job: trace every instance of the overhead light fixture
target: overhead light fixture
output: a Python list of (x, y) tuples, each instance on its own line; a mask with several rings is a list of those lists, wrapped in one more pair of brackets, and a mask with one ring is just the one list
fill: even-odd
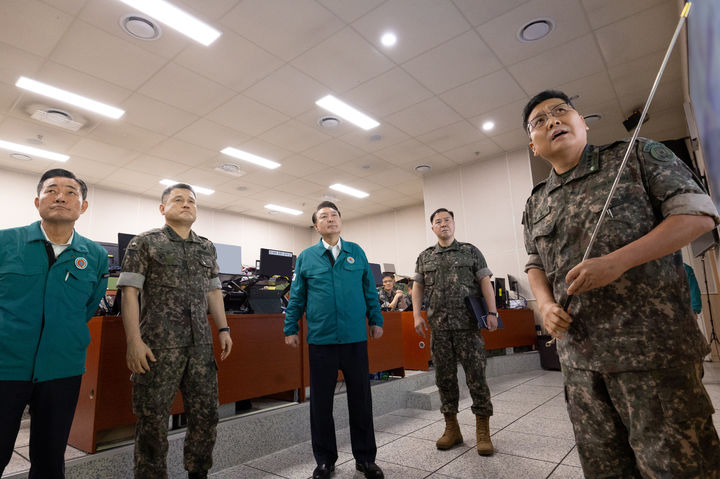
[(353, 196), (359, 198), (364, 198), (369, 196), (369, 194), (363, 191), (341, 184), (334, 184), (330, 186), (331, 189)]
[(490, 131), (495, 128), (495, 124), (493, 121), (489, 120), (487, 121), (485, 121), (482, 125), (482, 129), (485, 131)]
[(16, 153), (20, 153), (61, 162), (66, 162), (70, 157), (67, 155), (61, 154), (38, 148), (28, 146), (7, 141), (0, 140), (0, 148)]
[(171, 4), (163, 0), (119, 0), (122, 2), (152, 17), (203, 45), (207, 46), (213, 43), (221, 34), (221, 32)]
[(17, 81), (15, 85), (20, 88), (73, 105), (99, 114), (110, 118), (117, 119), (123, 116), (125, 111), (116, 107), (111, 106), (83, 96), (46, 84), (23, 76), (21, 76)]
[(269, 210), (288, 214), (295, 215), (295, 216), (303, 214), (303, 212), (302, 211), (286, 207), (272, 204), (266, 204), (264, 207)]
[(129, 35), (140, 40), (147, 41), (157, 40), (161, 36), (162, 32), (159, 26), (153, 23), (150, 19), (134, 14), (124, 16), (120, 20), (120, 27)]
[(549, 35), (555, 29), (555, 22), (550, 18), (537, 18), (527, 23), (520, 28), (517, 33), (517, 37), (520, 41), (528, 43), (537, 41)]
[(345, 103), (331, 95), (328, 95), (316, 101), (316, 105), (317, 105), (339, 116), (365, 130), (369, 130), (378, 126), (380, 123), (351, 106)]
[(388, 47), (391, 47), (395, 45), (397, 41), (397, 37), (394, 33), (390, 32), (387, 32), (381, 36), (381, 42), (384, 46)]
[(231, 147), (227, 147), (220, 151), (226, 155), (245, 161), (270, 169), (280, 168), (281, 164), (273, 161), (253, 154), (248, 152)]
[[(207, 188), (194, 185), (188, 185), (192, 187), (195, 192), (200, 194), (209, 195), (214, 194), (215, 190)], [(176, 184), (183, 183), (183, 182), (170, 179), (163, 179), (158, 182), (166, 186), (172, 186)]]

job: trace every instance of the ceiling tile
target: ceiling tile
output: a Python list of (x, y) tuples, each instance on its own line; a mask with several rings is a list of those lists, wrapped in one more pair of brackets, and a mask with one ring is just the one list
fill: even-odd
[(358, 177), (367, 177), (374, 174), (392, 169), (396, 166), (373, 155), (366, 155), (336, 166), (339, 169), (348, 172)]
[(462, 121), (437, 129), (423, 135), (418, 136), (418, 140), (438, 152), (444, 152), (462, 145), (470, 143), (484, 137), (483, 133), (471, 123), (463, 119)]
[(385, 1), (386, 0), (366, 0), (359, 2), (356, 0), (317, 0), (324, 6), (345, 22), (350, 23), (362, 16)]
[(169, 160), (191, 166), (202, 164), (217, 156), (219, 152), (199, 147), (173, 138), (168, 138), (163, 141), (153, 148), (146, 150), (148, 154), (160, 157)]
[[(153, 188), (158, 189), (158, 179), (156, 175), (149, 174), (126, 168), (121, 168), (111, 173), (113, 174), (99, 183), (100, 186), (104, 186), (125, 191), (144, 193)], [(161, 186), (158, 191), (163, 191)]]
[[(445, 42), (468, 30), (470, 26), (457, 9), (453, 7), (449, 0), (414, 0), (411, 8), (407, 8), (406, 0), (389, 0), (353, 23), (354, 28), (379, 49), (398, 63), (403, 63), (420, 54)], [(396, 45), (390, 48), (383, 47), (379, 38), (388, 30), (394, 31), (398, 38)]]
[[(263, 0), (243, 0), (222, 19), (222, 24), (286, 61), (290, 61), (301, 53), (319, 43), (343, 27), (344, 23), (323, 7), (312, 0), (275, 0), (271, 2)], [(268, 25), (272, 25), (272, 31), (268, 30)]]
[(423, 158), (418, 164), (427, 165), (431, 167), (431, 172), (424, 175), (421, 174), (421, 177), (438, 173), (439, 172), (447, 170), (451, 168), (455, 168), (458, 164), (448, 157), (440, 154), (437, 154)]
[(423, 184), (422, 180), (418, 175), (417, 177), (408, 181), (404, 182), (398, 183), (392, 186), (393, 190), (395, 190), (406, 195), (413, 197), (419, 197), (421, 200), (423, 196)]
[[(114, 106), (118, 105), (131, 95), (131, 91), (115, 84), (66, 66), (48, 60), (41, 68), (35, 79), (94, 99)], [(63, 107), (63, 109), (74, 109), (78, 111), (83, 111), (85, 115), (105, 118), (91, 112), (68, 106), (68, 108)], [(46, 99), (45, 102), (54, 102), (54, 100)]]
[(135, 150), (139, 152), (146, 152), (156, 145), (163, 141), (166, 137), (157, 133), (124, 122), (120, 129), (114, 121), (110, 121), (101, 123), (88, 134), (92, 139)]
[(500, 70), (449, 91), (440, 96), (443, 100), (466, 118), (470, 118), (500, 107), (514, 101), (526, 98), (526, 94), (506, 70)]
[(483, 124), (487, 121), (492, 121), (495, 125), (493, 129), (487, 132), (482, 132), (489, 137), (493, 137), (521, 126), (521, 113), (528, 100), (524, 99), (519, 101), (510, 103), (497, 109), (495, 109), (471, 119), (471, 123), (476, 126), (481, 131)]
[[(619, 92), (627, 92), (644, 90), (646, 99), (653, 84), (662, 61), (664, 57), (665, 51), (658, 51), (629, 62), (613, 66), (608, 68), (609, 75), (615, 89)], [(682, 75), (680, 67), (680, 55), (678, 49), (671, 56), (664, 73), (660, 84), (681, 79)]]
[(88, 0), (42, 0), (44, 3), (64, 11), (69, 14), (74, 15), (78, 13), (84, 6)]
[(395, 167), (389, 167), (391, 168), (386, 168), (382, 171), (365, 177), (364, 179), (373, 183), (388, 187), (391, 187), (396, 184), (406, 182), (415, 179), (416, 177), (412, 171), (414, 171), (405, 168)]
[[(293, 154), (289, 151), (278, 146), (264, 141), (257, 138), (254, 138), (238, 145), (232, 145), (240, 149), (271, 160), (282, 163), (285, 159)], [(247, 169), (256, 168), (262, 171), (268, 171), (266, 168), (252, 165), (248, 163), (241, 161), (241, 163), (249, 165)]]
[(548, 88), (553, 85), (584, 77), (603, 70), (605, 65), (592, 35), (587, 35), (545, 51), (525, 60), (508, 67), (508, 70), (528, 95), (533, 95)]
[(315, 101), (328, 93), (328, 88), (291, 66), (287, 65), (274, 72), (245, 91), (245, 95), (288, 116), (295, 116), (315, 106)]
[(326, 165), (336, 166), (361, 156), (365, 153), (360, 149), (341, 140), (333, 139), (313, 147), (303, 152), (303, 155)]
[(20, 96), (21, 94), (16, 87), (4, 83), (0, 83), (0, 113), (5, 114), (9, 113), (11, 109)]
[(369, 81), (346, 93), (343, 98), (369, 115), (380, 118), (415, 104), (432, 96), (430, 92), (401, 68), (397, 67)]
[(373, 152), (405, 140), (409, 138), (408, 134), (400, 130), (394, 126), (387, 123), (383, 123), (379, 126), (367, 132), (356, 127), (352, 132), (342, 136), (342, 140), (367, 152)]
[(0, 43), (0, 82), (4, 82), (13, 86), (20, 76), (25, 76), (33, 78), (40, 68), (44, 60), (39, 56), (19, 49), (5, 43)]
[[(227, 183), (228, 176), (212, 169), (202, 168), (191, 168), (181, 172), (173, 173), (172, 179), (176, 179), (180, 182), (190, 183), (194, 185), (214, 189), (223, 184)], [(200, 196), (205, 198), (208, 196)]]
[[(659, 84), (647, 115), (651, 119), (655, 112), (682, 105), (682, 96), (677, 93), (684, 91), (682, 79), (668, 80), (664, 80)], [(625, 115), (628, 116), (635, 110), (642, 111), (649, 95), (650, 86), (646, 86), (637, 90), (631, 90), (625, 91), (619, 94), (619, 101)]]
[(177, 56), (175, 61), (179, 64), (236, 91), (242, 91), (280, 67), (284, 62), (253, 43), (230, 31), (225, 31), (210, 48), (197, 44), (192, 44)]
[(297, 179), (298, 178), (278, 170), (271, 170), (257, 171), (249, 174), (243, 177), (243, 180), (255, 185), (267, 188), (275, 187)]
[(193, 123), (198, 117), (195, 115), (150, 98), (140, 94), (137, 92), (120, 105), (127, 112), (124, 117), (124, 121), (156, 132), (167, 136), (171, 136), (175, 133)]
[(295, 120), (291, 120), (263, 133), (259, 138), (270, 143), (281, 145), (286, 149), (297, 153), (319, 144), (330, 139), (330, 137), (324, 134), (317, 128), (313, 128)]
[(395, 165), (404, 165), (411, 162), (416, 162), (429, 156), (437, 154), (436, 152), (416, 139), (411, 139), (378, 151), (375, 154), (379, 157)]
[(333, 89), (337, 93), (341, 93), (357, 86), (365, 81), (393, 68), (394, 64), (371, 44), (364, 39), (350, 27), (346, 27), (295, 59), (292, 63), (297, 69), (314, 78)]
[(75, 21), (72, 27), (54, 49), (50, 58), (54, 61), (94, 76), (117, 85), (134, 90), (149, 78), (165, 63), (166, 59), (118, 38), (82, 21)]
[(502, 65), (497, 59), (494, 54), (485, 44), (474, 30), (471, 30), (411, 60), (403, 65), (405, 69), (424, 85), (435, 93), (440, 93), (500, 69)]
[[(595, 35), (604, 59), (608, 66), (613, 66), (639, 58), (647, 54), (666, 49), (673, 35), (678, 14), (676, 2), (664, 2), (664, 3), (601, 28), (595, 31)], [(641, 41), (627, 41), (631, 38), (643, 39)]]
[(328, 165), (316, 161), (301, 155), (294, 155), (287, 158), (283, 159), (282, 169), (284, 173), (298, 177), (305, 177), (311, 179), (313, 173), (326, 169)]
[(489, 139), (483, 139), (464, 145), (444, 153), (445, 156), (457, 164), (462, 164), (500, 154), (503, 150), (493, 141)]
[(294, 195), (316, 195), (320, 192), (325, 190), (324, 186), (306, 179), (296, 179), (283, 184), (282, 185), (282, 191)]
[(573, 100), (573, 104), (582, 114), (589, 113), (596, 109), (597, 105), (606, 103), (613, 100), (617, 103), (616, 91), (607, 71), (603, 71), (575, 80), (560, 84), (556, 87), (561, 91), (563, 91), (571, 97), (578, 95), (580, 97)]
[(203, 118), (201, 118), (174, 135), (175, 138), (181, 140), (209, 149), (219, 151), (225, 147), (235, 143), (240, 143), (249, 140), (250, 136), (235, 130)]
[(133, 170), (155, 175), (159, 180), (165, 178), (177, 179), (184, 175), (182, 174), (189, 170), (189, 166), (177, 162), (154, 156), (146, 155), (141, 155), (123, 166)]
[(71, 171), (79, 178), (80, 178), (87, 183), (97, 183), (107, 178), (110, 178), (117, 168), (115, 167), (110, 167), (106, 164), (90, 159), (84, 158), (77, 156), (72, 156), (62, 167)]
[(71, 16), (51, 6), (35, 0), (2, 0), (0, 4), (0, 41), (9, 44), (26, 51), (42, 56), (47, 56), (55, 47), (72, 22)]
[(500, 146), (504, 151), (509, 152), (521, 149), (526, 149), (529, 142), (529, 138), (522, 128), (519, 125), (518, 128), (496, 136), (492, 138), (493, 142)]
[(475, 0), (453, 0), (453, 2), (465, 17), (474, 27), (484, 23), (509, 11), (528, 1), (529, 0), (486, 0), (482, 2)]
[[(80, 137), (60, 129), (48, 126), (42, 123), (29, 119), (24, 119), (7, 117), (0, 124), (0, 138), (5, 140), (22, 144), (27, 144), (60, 153), (66, 153), (75, 144), (80, 140)], [(41, 145), (30, 144), (27, 139), (36, 139), (39, 138), (43, 141)]]
[(436, 97), (429, 99), (393, 114), (387, 117), (388, 121), (403, 131), (412, 135), (416, 136), (459, 121), (462, 119), (458, 114)]
[(147, 82), (142, 87), (139, 91), (148, 96), (190, 112), (202, 115), (208, 113), (229, 100), (233, 95), (232, 91), (210, 80), (173, 63), (169, 63)]
[(15, 171), (26, 173), (41, 173), (52, 168), (57, 168), (60, 164), (57, 162), (50, 160), (38, 159), (34, 159), (30, 161), (19, 161), (9, 156), (8, 152), (2, 151), (0, 154), (0, 169)]
[(279, 112), (243, 95), (238, 95), (230, 100), (225, 102), (215, 110), (207, 115), (206, 118), (252, 136), (260, 134), (287, 121), (289, 117)]
[(635, 0), (631, 1), (623, 0), (582, 0), (582, 3), (592, 28), (595, 29), (623, 19), (642, 11), (657, 4), (664, 2), (669, 3), (667, 0)]
[(230, 11), (240, 0), (174, 0), (174, 3), (181, 8), (185, 8), (188, 12), (206, 22), (213, 24), (214, 28), (221, 30), (220, 25), (214, 24), (214, 21), (220, 18), (226, 13)]
[[(532, 57), (544, 51), (591, 32), (579, 0), (532, 0), (516, 8), (477, 27), (477, 31), (503, 64), (507, 66)], [(531, 43), (521, 42), (517, 37), (518, 30), (531, 21), (541, 17), (550, 17), (555, 23), (556, 27), (554, 31), (543, 39)]]
[(68, 151), (71, 156), (77, 155), (101, 163), (118, 166), (123, 166), (130, 162), (130, 161), (139, 154), (135, 151), (121, 147), (115, 146), (88, 138), (82, 138)]

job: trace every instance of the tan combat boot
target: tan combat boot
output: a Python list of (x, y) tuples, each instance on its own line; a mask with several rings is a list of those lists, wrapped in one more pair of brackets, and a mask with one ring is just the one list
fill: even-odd
[(494, 448), (490, 438), (489, 421), (489, 416), (478, 416), (476, 418), (476, 429), (477, 451), (479, 455), (493, 455), (494, 451)]
[(444, 450), (450, 449), (452, 446), (463, 443), (463, 438), (461, 434), (460, 427), (457, 420), (456, 414), (444, 414), (446, 425), (445, 430), (441, 438), (436, 443), (437, 449)]

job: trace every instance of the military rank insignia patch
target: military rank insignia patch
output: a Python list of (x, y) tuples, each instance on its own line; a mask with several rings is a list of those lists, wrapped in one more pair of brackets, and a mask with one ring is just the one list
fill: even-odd
[(667, 164), (672, 162), (675, 156), (673, 152), (667, 147), (661, 143), (653, 141), (648, 141), (645, 145), (643, 149), (643, 153), (649, 153), (650, 159), (656, 163), (661, 164)]

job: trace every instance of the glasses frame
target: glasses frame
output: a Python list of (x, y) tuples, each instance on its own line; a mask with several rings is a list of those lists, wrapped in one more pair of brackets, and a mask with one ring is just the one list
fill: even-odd
[[(527, 132), (529, 136), (537, 128), (537, 120), (544, 118), (546, 120), (550, 117), (556, 118), (560, 118), (566, 115), (571, 111), (575, 111), (572, 105), (566, 102), (562, 102), (554, 106), (546, 112), (541, 113), (536, 116), (531, 120), (528, 121), (527, 128)], [(560, 114), (555, 110), (564, 105), (568, 110)]]

